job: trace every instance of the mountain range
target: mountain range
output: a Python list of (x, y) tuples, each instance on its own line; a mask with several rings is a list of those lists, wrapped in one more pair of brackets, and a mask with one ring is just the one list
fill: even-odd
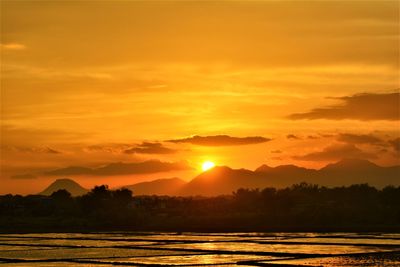
[[(283, 165), (275, 167), (263, 165), (253, 171), (245, 169), (234, 169), (224, 166), (218, 166), (200, 174), (187, 183), (179, 178), (173, 178), (161, 179), (129, 185), (124, 187), (133, 191), (134, 195), (200, 195), (209, 196), (225, 194), (230, 194), (240, 188), (260, 188), (271, 187), (280, 188), (303, 182), (331, 187), (336, 186), (347, 186), (353, 184), (367, 183), (372, 186), (379, 188), (389, 185), (400, 186), (400, 166), (383, 167), (366, 160), (352, 159), (345, 159), (340, 161), (326, 166), (318, 170), (305, 168), (292, 165)], [(59, 189), (66, 189), (73, 195), (85, 194), (87, 190), (79, 186), (80, 185), (71, 180), (67, 184), (66, 179), (58, 180), (40, 194), (48, 195)]]

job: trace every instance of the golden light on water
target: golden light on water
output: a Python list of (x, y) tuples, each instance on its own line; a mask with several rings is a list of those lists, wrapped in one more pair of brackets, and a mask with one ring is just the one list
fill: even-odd
[(205, 171), (206, 171), (214, 167), (215, 167), (215, 163), (211, 161), (207, 161), (203, 162), (202, 166), (202, 170)]

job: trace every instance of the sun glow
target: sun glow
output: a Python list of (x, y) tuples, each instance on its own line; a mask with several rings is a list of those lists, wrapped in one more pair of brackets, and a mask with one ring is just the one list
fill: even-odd
[(205, 161), (202, 165), (202, 170), (205, 171), (206, 171), (214, 167), (215, 165), (213, 162), (209, 161)]

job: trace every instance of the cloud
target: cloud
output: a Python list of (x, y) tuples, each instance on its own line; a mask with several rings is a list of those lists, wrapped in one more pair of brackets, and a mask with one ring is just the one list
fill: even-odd
[(395, 138), (397, 139), (390, 140), (389, 143), (395, 151), (400, 152), (400, 138)]
[[(393, 66), (397, 65), (398, 11), (398, 1), (347, 1), (346, 5), (341, 5), (334, 1), (324, 1), (321, 6), (312, 1), (272, 1), (241, 1), (240, 9), (229, 1), (224, 1), (216, 8), (212, 1), (199, 1), (198, 5), (187, 5), (185, 1), (177, 1), (167, 5), (162, 4), (163, 8), (151, 9), (137, 1), (125, 1), (123, 5), (113, 5), (113, 12), (109, 12), (108, 1), (86, 1), (88, 5), (80, 5), (76, 0), (67, 6), (59, 4), (44, 8), (35, 1), (16, 1), (3, 1), (6, 15), (2, 19), (2, 34), (24, 40), (35, 45), (35, 52), (27, 58), (33, 60), (40, 54), (42, 62), (49, 62), (56, 55), (69, 58), (57, 64), (69, 67), (97, 65), (116, 65), (127, 62), (144, 63), (166, 63), (171, 65), (177, 62), (204, 62), (209, 63), (227, 62), (241, 67), (250, 65), (271, 67), (309, 65), (314, 66), (341, 63), (360, 63), (367, 66), (379, 64)], [(110, 40), (118, 40), (118, 45), (110, 45), (101, 33), (92, 29), (119, 29), (107, 31), (107, 35)], [(98, 20), (98, 12), (108, 14), (110, 19), (103, 21)], [(84, 32), (86, 41), (83, 45), (81, 38), (76, 38), (78, 32)], [(59, 44), (60, 40), (69, 40), (67, 44)], [(69, 19), (68, 14), (74, 14), (74, 20)], [(59, 38), (42, 38), (55, 35)], [(142, 37), (133, 38), (132, 33)], [(53, 14), (59, 14), (56, 21)], [(352, 49), (360, 45), (361, 49)], [(29, 9), (29, 17), (25, 14)]]
[(101, 152), (119, 154), (172, 154), (177, 152), (177, 150), (166, 147), (160, 142), (143, 142), (140, 144), (127, 144), (119, 143), (101, 144), (88, 146), (84, 148), (84, 152)]
[(320, 137), (326, 138), (330, 138), (335, 136), (332, 134), (320, 134), (319, 133)]
[(318, 152), (314, 152), (300, 156), (294, 156), (293, 158), (298, 160), (311, 161), (320, 161), (339, 160), (345, 158), (353, 158), (368, 159), (372, 159), (377, 158), (376, 154), (365, 152), (361, 150), (352, 144), (334, 144), (324, 148), (323, 150)]
[[(71, 132), (71, 127), (63, 129), (59, 128), (52, 124), (53, 129), (35, 126), (24, 128), (23, 124), (21, 121), (15, 124), (3, 124), (1, 127), (1, 138), (2, 144), (8, 144), (9, 146), (20, 147), (38, 147), (38, 144), (44, 144), (68, 142), (72, 140), (80, 140), (86, 138), (93, 138), (93, 134), (89, 131), (79, 131), (76, 127)], [(11, 113), (4, 114), (4, 120), (10, 121), (15, 120), (16, 123), (19, 119), (15, 119), (18, 117), (24, 118), (28, 120), (35, 118), (39, 115), (34, 115), (36, 109), (40, 109), (40, 105), (31, 104), (36, 107), (27, 113), (19, 114), (14, 118), (12, 115), (9, 119), (6, 115), (11, 115)], [(50, 117), (59, 121), (65, 121), (60, 117)], [(32, 95), (26, 96), (33, 99)], [(11, 102), (5, 101), (6, 102), (11, 105)], [(37, 96), (40, 93), (36, 92)]]
[(338, 120), (349, 119), (365, 121), (376, 120), (400, 120), (400, 114), (399, 108), (400, 104), (400, 95), (399, 91), (394, 93), (366, 93), (336, 98), (342, 102), (342, 105), (337, 105), (319, 108), (317, 108), (305, 113), (298, 113), (290, 115), (289, 118), (293, 120), (308, 119), (308, 120), (321, 119)]
[(111, 144), (104, 144), (92, 145), (88, 146), (83, 149), (86, 152), (99, 152), (112, 153), (119, 154), (124, 152), (125, 150), (130, 148), (132, 146), (129, 144), (119, 144), (113, 143)]
[(177, 171), (188, 170), (192, 169), (187, 162), (163, 162), (156, 160), (151, 160), (147, 161), (134, 163), (124, 163), (120, 162), (116, 163), (112, 163), (96, 168), (90, 168), (78, 166), (72, 166), (51, 171), (45, 173), (45, 175), (50, 175), (54, 176), (63, 175), (93, 175), (97, 176), (112, 175), (122, 175), (145, 174), (156, 173), (160, 172)]
[(293, 134), (289, 134), (285, 137), (287, 137), (287, 139), (293, 139), (297, 140), (301, 139), (301, 138)]
[(5, 44), (0, 44), (1, 49), (8, 50), (25, 50), (26, 48), (27, 47), (23, 44), (17, 43), (7, 43)]
[(49, 147), (30, 147), (12, 146), (2, 146), (1, 149), (7, 151), (19, 152), (24, 153), (32, 153), (51, 154), (62, 154), (62, 152)]
[(156, 142), (155, 143), (149, 142), (143, 142), (143, 143), (131, 148), (124, 150), (124, 153), (129, 154), (136, 154), (134, 153), (143, 154), (172, 154), (176, 152), (176, 150), (163, 146), (163, 144)]
[(200, 136), (196, 135), (191, 137), (181, 139), (167, 140), (167, 142), (180, 143), (189, 143), (202, 146), (233, 146), (242, 145), (257, 144), (267, 142), (273, 140), (271, 139), (259, 136), (243, 137), (234, 137), (226, 135), (204, 136)]
[(13, 179), (36, 179), (37, 177), (31, 174), (20, 174), (22, 175), (16, 175), (10, 177)]
[(44, 148), (42, 151), (43, 153), (54, 154), (61, 154), (63, 153), (59, 151), (48, 147)]
[(273, 150), (269, 152), (271, 153), (278, 154), (282, 153), (282, 151), (280, 150)]
[(367, 144), (378, 145), (383, 144), (383, 140), (373, 135), (369, 135), (342, 133), (343, 134), (339, 134), (337, 138), (338, 141), (344, 142), (352, 144)]
[(90, 168), (78, 166), (71, 166), (63, 168), (62, 168), (47, 172), (43, 173), (46, 175), (89, 175), (93, 174), (95, 170)]

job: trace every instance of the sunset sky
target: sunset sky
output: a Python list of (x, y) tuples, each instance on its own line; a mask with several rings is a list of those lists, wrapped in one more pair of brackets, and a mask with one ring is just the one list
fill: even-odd
[(367, 159), (384, 166), (400, 164), (399, 1), (15, 1), (1, 0), (1, 154), (0, 193), (37, 193), (56, 178), (70, 177), (87, 187), (104, 183), (114, 187), (156, 178), (178, 177), (188, 180), (201, 172), (202, 162), (209, 161), (234, 168), (254, 169), (263, 164), (274, 166), (286, 164), (318, 168), (347, 157)]

